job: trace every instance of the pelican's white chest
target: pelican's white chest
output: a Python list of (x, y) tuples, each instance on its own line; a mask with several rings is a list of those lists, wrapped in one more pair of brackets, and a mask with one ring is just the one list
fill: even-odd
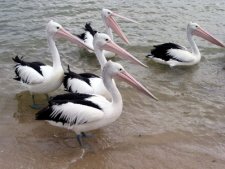
[(56, 69), (52, 69), (52, 72), (47, 74), (49, 75), (47, 76), (46, 76), (43, 82), (39, 84), (29, 85), (29, 88), (30, 92), (35, 93), (48, 93), (53, 91), (60, 87), (62, 83), (64, 75), (64, 72), (62, 68), (58, 68)]

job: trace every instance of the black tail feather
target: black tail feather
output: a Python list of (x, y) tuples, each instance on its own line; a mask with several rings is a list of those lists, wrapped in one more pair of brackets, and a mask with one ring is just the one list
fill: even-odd
[(36, 113), (35, 118), (37, 120), (49, 120), (50, 116), (50, 115), (52, 112), (52, 108), (48, 106), (44, 108), (43, 109)]
[(24, 63), (23, 59), (22, 61), (23, 57), (22, 55), (20, 59), (18, 55), (14, 58), (12, 58), (13, 61), (20, 64), (24, 64)]
[(21, 65), (25, 63), (24, 62), (23, 59), (22, 61), (23, 57), (22, 55), (20, 59), (18, 55), (16, 56), (14, 57), (16, 58), (12, 58), (13, 61), (17, 63), (14, 67), (15, 67), (15, 71), (16, 77), (14, 78), (13, 79), (17, 81), (21, 81), (21, 78), (20, 78), (17, 66), (21, 64)]
[(69, 64), (67, 69), (69, 73), (71, 72), (70, 68)]
[(16, 78), (12, 78), (17, 81), (21, 81), (21, 78), (19, 77), (14, 77)]
[(94, 35), (98, 32), (91, 27), (91, 23), (89, 22), (85, 24), (84, 30), (90, 32), (93, 37)]

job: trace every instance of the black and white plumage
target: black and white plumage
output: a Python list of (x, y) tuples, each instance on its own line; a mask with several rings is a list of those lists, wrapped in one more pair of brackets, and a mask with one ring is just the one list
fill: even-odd
[(193, 65), (199, 62), (201, 58), (201, 55), (197, 46), (194, 40), (193, 39), (193, 35), (195, 35), (203, 38), (207, 40), (212, 43), (222, 47), (224, 47), (223, 43), (218, 40), (211, 35), (200, 27), (198, 24), (192, 22), (188, 24), (187, 29), (187, 38), (191, 46), (192, 52), (190, 52), (184, 47), (180, 45), (172, 43), (167, 43), (153, 46), (154, 48), (150, 51), (152, 52), (146, 56), (148, 57), (155, 61), (159, 63), (166, 64), (170, 65), (171, 67), (180, 65), (185, 66)]
[[(37, 62), (27, 62), (23, 60), (23, 55), (21, 58), (18, 56), (14, 57), (16, 58), (12, 58), (15, 63), (16, 63), (15, 67), (15, 71), (16, 77), (14, 79), (18, 81), (20, 81), (27, 84), (32, 84), (39, 83), (43, 80), (45, 71), (43, 71), (48, 65), (43, 64), (45, 63)], [(53, 68), (49, 66), (47, 69), (51, 69)]]
[(12, 59), (16, 62), (15, 69), (16, 77), (13, 79), (20, 81), (27, 86), (28, 90), (32, 93), (46, 93), (46, 94), (55, 90), (60, 87), (62, 83), (64, 72), (62, 67), (59, 53), (55, 44), (55, 37), (58, 36), (63, 37), (71, 41), (72, 42), (77, 44), (82, 47), (86, 47), (88, 48), (79, 38), (73, 35), (67, 31), (59, 24), (51, 20), (52, 21), (49, 21), (46, 27), (47, 33), (47, 39), (49, 47), (50, 52), (52, 56), (53, 64), (52, 66), (44, 64), (40, 62), (29, 62), (25, 61), (17, 56)]
[[(106, 89), (103, 83), (102, 78), (93, 74), (88, 73), (80, 74), (74, 73), (69, 68), (67, 74), (66, 72), (64, 78), (64, 82), (63, 82), (65, 90), (75, 93), (76, 93), (97, 94), (102, 95), (108, 98), (110, 97), (110, 95)], [(101, 33), (95, 33), (93, 43), (95, 53), (102, 69), (107, 61), (105, 57), (105, 53), (103, 51), (104, 49), (108, 51), (110, 51), (117, 54), (117, 56), (122, 58), (131, 60), (131, 61), (141, 65), (146, 66), (138, 60), (136, 58), (113, 42), (108, 35)]]
[[(133, 20), (117, 14), (108, 9), (104, 9), (103, 7), (101, 14), (103, 22), (106, 28), (106, 32), (110, 37), (112, 41), (113, 39), (113, 35), (112, 30), (124, 41), (127, 43), (129, 43), (128, 39), (127, 38), (120, 27), (119, 26), (117, 22), (115, 21), (113, 17), (116, 16), (129, 21), (137, 23), (137, 22)], [(86, 23), (84, 28), (85, 32), (79, 35), (78, 35), (84, 42), (86, 44), (92, 48), (92, 49), (94, 48), (93, 44), (93, 40), (94, 34), (98, 31), (94, 30), (91, 26), (91, 23)], [(116, 55), (113, 53), (108, 51), (104, 51), (105, 55), (105, 57), (110, 58), (110, 57), (114, 57)], [(91, 53), (94, 51), (87, 50)]]
[[(90, 33), (91, 36), (94, 37), (95, 33), (97, 33), (97, 31), (93, 29), (90, 22), (86, 23), (84, 28), (82, 29), (86, 30), (84, 31)], [(84, 41), (89, 38), (86, 36), (86, 33), (81, 33), (83, 34), (77, 35), (77, 36)], [(93, 43), (93, 38), (92, 40)]]
[(163, 43), (165, 44), (156, 45), (152, 46), (155, 48), (153, 50), (152, 48), (151, 55), (153, 56), (157, 56), (157, 58), (167, 61), (168, 61), (172, 58), (173, 60), (182, 61), (180, 60), (179, 60), (175, 57), (172, 55), (170, 55), (170, 52), (167, 52), (171, 49), (179, 50), (183, 50), (187, 51), (188, 50), (184, 47), (174, 43)]
[(54, 38), (56, 34), (60, 34), (59, 32), (64, 30), (61, 25), (53, 21), (50, 21), (47, 25), (46, 30), (47, 28), (47, 38), (49, 46), (50, 51), (52, 55), (53, 62), (53, 66), (47, 65), (43, 63), (39, 62), (29, 62), (25, 61), (17, 56), (13, 59), (16, 63), (15, 68), (16, 78), (14, 79), (18, 80), (22, 81), (21, 82), (26, 84), (28, 88), (31, 93), (47, 93), (53, 91), (59, 87), (61, 85), (63, 77), (63, 73), (64, 73), (61, 63), (59, 54), (55, 44)]
[[(94, 49), (93, 44), (93, 38), (95, 34), (97, 31), (95, 30), (91, 27), (91, 23), (89, 22), (90, 23), (86, 23), (84, 28), (85, 32), (79, 35), (77, 35), (84, 43), (92, 49)], [(93, 53), (93, 50), (87, 50), (91, 53)]]
[(73, 130), (77, 134), (77, 138), (80, 144), (82, 144), (81, 137), (81, 133), (85, 132), (103, 127), (115, 121), (120, 115), (122, 111), (123, 105), (122, 97), (115, 84), (112, 78), (119, 77), (135, 87), (147, 95), (155, 99), (156, 99), (146, 88), (137, 81), (129, 74), (125, 70), (120, 64), (110, 61), (108, 61), (105, 65), (102, 71), (102, 75), (105, 86), (111, 95), (113, 101), (108, 101), (105, 97), (98, 95), (83, 94), (75, 93), (77, 94), (71, 93), (65, 94), (54, 97), (49, 101), (49, 105), (45, 108), (36, 114), (36, 120), (47, 120), (51, 125), (62, 127)]
[[(99, 93), (93, 90), (99, 85), (99, 84), (96, 84), (100, 79), (101, 82), (101, 77), (98, 76), (94, 74), (90, 73), (82, 73), (78, 74), (70, 70), (69, 65), (68, 68), (68, 72), (65, 73), (63, 83), (65, 90), (69, 92), (76, 93)], [(97, 86), (95, 87), (93, 87), (94, 83)]]
[[(74, 108), (76, 107), (79, 108), (82, 104), (82, 106), (86, 106), (98, 111), (102, 111), (102, 109), (98, 104), (91, 101), (90, 98), (95, 96), (87, 94), (82, 94), (78, 93), (76, 94), (70, 93), (66, 93), (68, 94), (64, 94), (53, 97), (49, 102), (49, 106), (40, 111), (36, 114), (37, 120), (44, 120), (53, 121), (57, 123), (59, 122), (63, 124), (61, 125), (66, 125), (70, 126), (77, 125), (86, 124), (84, 123), (90, 122), (95, 119), (90, 118), (88, 119), (84, 117), (80, 114), (82, 111), (76, 111), (76, 115), (74, 112), (73, 118), (72, 118), (68, 116), (72, 116), (69, 112), (65, 114), (65, 109), (63, 109), (64, 107), (71, 106)], [(51, 116), (48, 115), (51, 114)]]

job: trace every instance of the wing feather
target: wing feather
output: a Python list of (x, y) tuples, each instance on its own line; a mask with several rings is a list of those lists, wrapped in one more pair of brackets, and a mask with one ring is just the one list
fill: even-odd
[(153, 46), (155, 47), (151, 50), (151, 54), (148, 55), (148, 57), (152, 58), (156, 58), (160, 59), (164, 61), (170, 61), (168, 60), (173, 59), (173, 56), (168, 53), (168, 51), (173, 49), (176, 50), (180, 50), (184, 51), (188, 50), (184, 47), (180, 45), (173, 43), (165, 43), (163, 44)]
[(45, 78), (49, 76), (52, 72), (52, 67), (48, 65), (46, 65), (40, 62), (27, 62), (23, 60), (23, 57), (16, 56), (15, 58), (12, 58), (15, 63), (16, 61), (15, 70), (16, 76), (14, 79), (22, 82), (28, 84), (38, 84), (43, 82)]
[(42, 83), (44, 79), (44, 78), (41, 74), (31, 67), (27, 66), (18, 65), (17, 67), (16, 65), (16, 72), (18, 73), (16, 73), (20, 80), (24, 83), (31, 84), (35, 84)]
[(93, 122), (99, 120), (104, 117), (104, 113), (102, 110), (92, 107), (85, 105), (75, 103), (71, 102), (68, 102), (63, 104), (57, 105), (58, 104), (51, 106), (53, 107), (49, 107), (43, 111), (43, 110), (38, 113), (37, 112), (36, 119), (39, 120), (46, 120), (58, 122), (62, 122), (63, 124), (76, 125), (81, 125), (81, 124)]
[(176, 60), (180, 62), (193, 62), (194, 59), (192, 54), (189, 52), (185, 50), (177, 49), (169, 49), (168, 51), (168, 55), (170, 55), (172, 60)]
[(80, 79), (74, 78), (70, 78), (68, 79), (67, 80), (67, 86), (65, 86), (66, 90), (67, 90), (74, 93), (84, 93), (93, 94), (94, 92), (92, 88), (89, 84), (84, 81)]
[(65, 73), (64, 76), (63, 84), (66, 91), (72, 92), (75, 93), (82, 93), (93, 94), (94, 92), (93, 88), (91, 83), (92, 79), (96, 79), (100, 78), (100, 77), (94, 74), (90, 73), (84, 73), (78, 74), (70, 70), (69, 65), (68, 68), (68, 72)]
[(53, 97), (49, 102), (49, 106), (43, 109), (36, 114), (36, 119), (39, 120), (45, 120), (57, 122), (62, 122), (63, 124), (72, 125), (79, 125), (81, 124), (93, 122), (99, 120), (104, 117), (104, 112), (110, 103), (109, 101), (108, 101), (103, 97), (99, 95), (77, 94), (69, 93), (68, 94), (64, 94)]

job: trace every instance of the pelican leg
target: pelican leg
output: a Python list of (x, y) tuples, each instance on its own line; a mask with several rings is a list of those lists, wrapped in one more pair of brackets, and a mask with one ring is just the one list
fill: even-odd
[(31, 106), (29, 106), (33, 109), (34, 109), (38, 110), (42, 108), (43, 107), (35, 103), (35, 97), (33, 93), (32, 95), (32, 102), (33, 102)]
[(49, 101), (49, 97), (48, 94), (45, 94), (47, 101)]
[(82, 132), (81, 133), (82, 137), (84, 138), (88, 138), (93, 137), (93, 134)]
[(83, 135), (79, 134), (76, 136), (78, 142), (81, 147), (83, 147), (82, 136)]
[(35, 103), (35, 97), (32, 93), (32, 99), (34, 105)]

